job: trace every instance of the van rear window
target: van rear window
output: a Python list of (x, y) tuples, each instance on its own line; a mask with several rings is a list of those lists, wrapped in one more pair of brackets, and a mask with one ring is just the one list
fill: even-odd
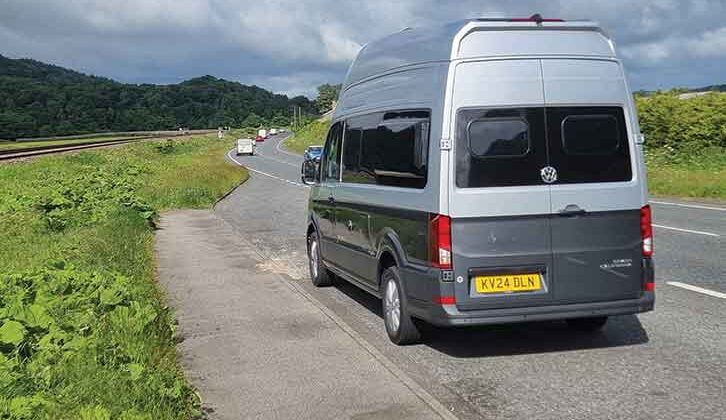
[(537, 185), (541, 183), (540, 168), (546, 166), (545, 124), (544, 108), (513, 108), (511, 109), (463, 109), (457, 113), (455, 151), (456, 159), (456, 185), (461, 188), (472, 188), (510, 186)]
[(529, 148), (529, 130), (527, 122), (521, 118), (491, 118), (489, 119), (477, 120), (470, 122), (468, 131), (469, 147), (472, 155), (483, 158), (492, 157), (522, 156), (526, 154)]
[(457, 112), (455, 145), (456, 167), (456, 185), (460, 188), (473, 188), (536, 185), (545, 185), (540, 172), (545, 166), (552, 166), (557, 172), (557, 184), (619, 182), (632, 180), (632, 172), (626, 124), (623, 107), (597, 107), (543, 107), (488, 109), (463, 109)]
[(570, 155), (607, 155), (615, 153), (620, 148), (620, 134), (616, 118), (611, 115), (575, 115), (565, 117), (562, 123), (562, 143), (564, 151)]
[(548, 150), (550, 163), (558, 172), (558, 184), (617, 182), (632, 180), (632, 172), (627, 131), (623, 107), (546, 107)]

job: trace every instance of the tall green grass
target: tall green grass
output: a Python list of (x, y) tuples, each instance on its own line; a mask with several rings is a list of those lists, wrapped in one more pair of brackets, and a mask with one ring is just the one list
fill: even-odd
[(0, 165), (0, 418), (99, 419), (186, 419), (198, 412), (198, 399), (177, 363), (174, 344), (175, 323), (154, 280), (153, 231), (160, 211), (175, 208), (205, 208), (248, 176), (244, 170), (227, 163), (222, 159), (231, 142), (217, 140), (215, 135), (180, 141), (165, 141), (133, 145), (105, 151), (91, 151), (70, 155), (40, 158), (24, 163)]
[(295, 153), (302, 154), (309, 145), (323, 145), (325, 142), (329, 125), (330, 125), (328, 121), (321, 121), (317, 120), (309, 123), (296, 131), (292, 136), (285, 140), (284, 145), (285, 148)]

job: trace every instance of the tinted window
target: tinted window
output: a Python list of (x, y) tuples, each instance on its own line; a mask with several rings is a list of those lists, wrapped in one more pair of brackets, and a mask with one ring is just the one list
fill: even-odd
[(540, 177), (540, 171), (547, 161), (543, 108), (520, 108), (516, 109), (467, 109), (459, 111), (457, 115), (455, 144), (456, 166), (456, 185), (461, 188), (470, 188), (504, 186), (541, 185), (542, 181)]
[(577, 115), (565, 117), (562, 123), (562, 143), (564, 151), (570, 155), (604, 155), (616, 153), (620, 145), (620, 135), (616, 118), (610, 115)]
[(520, 118), (490, 118), (492, 119), (477, 120), (470, 123), (468, 131), (469, 147), (471, 154), (476, 157), (495, 157), (522, 156), (526, 154), (529, 148), (529, 142), (528, 125), (526, 121)]
[(627, 133), (623, 109), (619, 107), (554, 107), (546, 109), (550, 163), (558, 172), (558, 184), (630, 181), (632, 174)]
[(377, 113), (351, 119), (347, 121), (344, 141), (343, 162), (343, 182), (362, 183), (413, 188), (422, 188), (426, 185), (429, 126), (429, 111), (397, 111), (395, 112)]
[(339, 121), (330, 128), (324, 151), (324, 160), (322, 169), (323, 181), (335, 182), (340, 179), (340, 152), (342, 132), (342, 125)]

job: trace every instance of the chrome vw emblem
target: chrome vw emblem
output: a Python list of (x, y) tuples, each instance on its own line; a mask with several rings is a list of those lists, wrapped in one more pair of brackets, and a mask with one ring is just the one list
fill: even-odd
[(557, 173), (556, 169), (550, 166), (545, 166), (547, 167), (542, 168), (540, 173), (541, 177), (544, 182), (549, 184), (554, 182), (557, 181)]

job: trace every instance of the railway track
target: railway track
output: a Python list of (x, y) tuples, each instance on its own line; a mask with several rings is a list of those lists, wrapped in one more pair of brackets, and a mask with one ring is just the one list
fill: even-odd
[(106, 147), (115, 145), (133, 143), (150, 140), (175, 137), (185, 137), (200, 134), (206, 134), (206, 132), (199, 132), (188, 134), (164, 135), (136, 136), (112, 140), (88, 141), (79, 142), (72, 144), (55, 145), (28, 147), (20, 149), (0, 150), (0, 161), (17, 159), (64, 152), (87, 149)]

